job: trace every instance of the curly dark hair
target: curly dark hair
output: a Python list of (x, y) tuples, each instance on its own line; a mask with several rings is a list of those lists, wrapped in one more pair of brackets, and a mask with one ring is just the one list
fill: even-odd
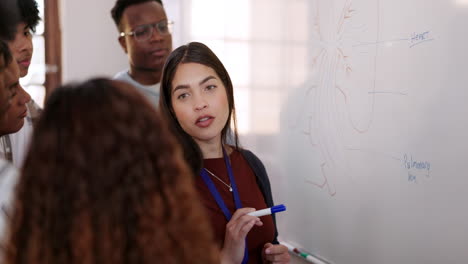
[(162, 5), (163, 5), (162, 1), (160, 0), (117, 0), (114, 6), (111, 10), (111, 15), (118, 29), (119, 27), (120, 29), (120, 24), (122, 16), (126, 8), (130, 6), (142, 3), (149, 2), (156, 2)]
[(16, 26), (19, 21), (19, 16), (18, 11), (15, 5), (16, 0), (0, 0), (0, 39), (2, 40), (9, 41), (13, 39), (15, 35), (16, 30)]
[(18, 2), (18, 6), (20, 14), (20, 20), (25, 23), (27, 27), (34, 31), (40, 20), (38, 5), (36, 1), (34, 0), (17, 0)]
[[(12, 55), (7, 43), (1, 40), (0, 41), (0, 56), (3, 57), (4, 61), (4, 65), (2, 65), (2, 67), (6, 67), (12, 60)], [(2, 70), (4, 69), (0, 69), (0, 71)]]
[(177, 263), (219, 263), (219, 252), (214, 243), (208, 220), (198, 199), (189, 168), (183, 161), (181, 150), (157, 112), (139, 92), (128, 84), (104, 79), (94, 79), (89, 81), (56, 89), (48, 100), (43, 113), (36, 126), (31, 146), (17, 188), (10, 228), (11, 232), (6, 248), (6, 263), (66, 264)]

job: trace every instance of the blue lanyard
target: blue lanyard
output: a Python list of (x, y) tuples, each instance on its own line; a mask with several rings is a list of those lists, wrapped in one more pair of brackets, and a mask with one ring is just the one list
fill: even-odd
[[(229, 210), (225, 204), (220, 194), (205, 169), (201, 169), (201, 176), (216, 202), (229, 222), (232, 216)], [(242, 208), (242, 203), (241, 205), (240, 197), (238, 192), (229, 158), (223, 146), (223, 155), (228, 174), (231, 185), (232, 191), (234, 198), (236, 209)], [(243, 260), (241, 264), (246, 264), (248, 260), (248, 256), (247, 241), (246, 242), (246, 246)]]

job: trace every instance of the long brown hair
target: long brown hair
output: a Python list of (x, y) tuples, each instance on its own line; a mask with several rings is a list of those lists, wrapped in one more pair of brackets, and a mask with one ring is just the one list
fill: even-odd
[[(221, 132), (221, 136), (222, 144), (233, 144), (236, 149), (240, 148), (237, 131), (237, 125), (232, 82), (228, 73), (224, 66), (217, 56), (203, 43), (195, 42), (191, 42), (174, 50), (169, 56), (166, 61), (164, 68), (161, 82), (159, 107), (162, 115), (166, 118), (169, 125), (174, 132), (178, 137), (183, 147), (186, 159), (195, 174), (198, 174), (202, 167), (203, 157), (200, 149), (197, 144), (190, 135), (186, 133), (180, 125), (173, 110), (172, 101), (172, 82), (179, 65), (183, 63), (196, 63), (204, 65), (213, 69), (220, 78), (226, 90), (228, 102), (229, 115), (226, 123)], [(231, 119), (234, 127), (231, 129)]]
[(35, 130), (31, 146), (17, 187), (10, 227), (11, 233), (6, 245), (6, 260), (2, 263), (13, 264), (27, 263), (42, 264), (91, 264), (201, 263), (219, 263), (218, 250), (213, 241), (210, 227), (193, 185), (191, 172), (183, 160), (181, 150), (158, 114), (142, 95), (128, 84), (102, 79), (94, 79), (81, 84), (71, 85), (56, 89), (49, 99)]

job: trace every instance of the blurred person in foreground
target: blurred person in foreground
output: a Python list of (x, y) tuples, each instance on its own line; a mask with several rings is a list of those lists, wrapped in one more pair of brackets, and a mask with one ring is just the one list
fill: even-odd
[(94, 79), (83, 83), (63, 86), (55, 90), (48, 100), (35, 129), (29, 152), (19, 180), (13, 204), (13, 214), (8, 226), (9, 234), (4, 246), (6, 258), (1, 263), (69, 264), (178, 263), (219, 263), (219, 252), (214, 243), (209, 224), (193, 184), (193, 176), (184, 161), (182, 152), (160, 116), (147, 100), (134, 88), (126, 83), (104, 79)]

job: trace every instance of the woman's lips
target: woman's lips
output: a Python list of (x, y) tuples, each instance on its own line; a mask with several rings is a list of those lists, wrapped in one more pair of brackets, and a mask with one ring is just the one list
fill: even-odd
[(205, 116), (198, 119), (197, 118), (196, 124), (198, 127), (205, 128), (211, 125), (211, 124), (214, 120), (214, 117), (209, 116)]

